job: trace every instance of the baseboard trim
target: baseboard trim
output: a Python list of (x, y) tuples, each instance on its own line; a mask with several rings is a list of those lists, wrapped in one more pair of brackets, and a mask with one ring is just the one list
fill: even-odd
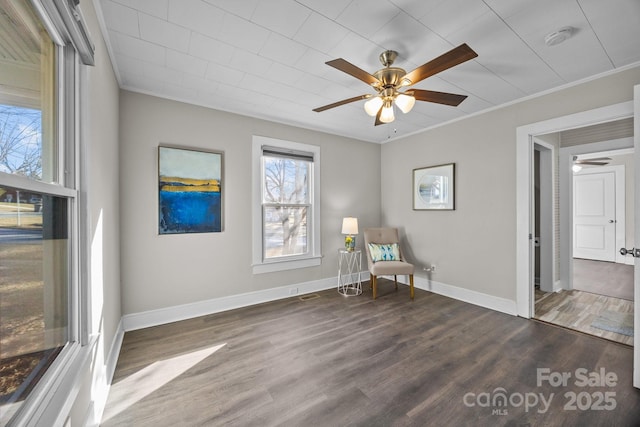
[[(431, 292), (485, 308), (504, 313), (517, 316), (517, 306), (515, 301), (510, 300), (459, 287), (447, 284), (421, 277), (414, 276), (414, 286), (419, 289), (425, 290)], [(402, 283), (407, 284), (406, 280), (403, 276)]]
[(155, 326), (206, 315), (230, 310), (267, 302), (320, 291), (337, 287), (337, 276), (323, 279), (278, 287), (259, 291), (218, 298), (159, 309), (124, 315), (122, 319), (123, 332)]
[(113, 340), (108, 354), (108, 358), (106, 362), (106, 382), (109, 386), (111, 384), (122, 345), (124, 335), (123, 320), (122, 317), (117, 327), (116, 333)]
[[(114, 340), (108, 362), (108, 375), (111, 379), (114, 371), (124, 332), (155, 326), (263, 303), (329, 289), (337, 287), (337, 277), (322, 279), (263, 290), (202, 301), (143, 312), (123, 315), (118, 334)], [(428, 291), (486, 308), (512, 315), (517, 315), (516, 303), (514, 301), (419, 277), (414, 276), (414, 284), (416, 288)], [(408, 285), (406, 277), (398, 276), (398, 282)], [(362, 281), (368, 280), (367, 272), (362, 272)]]
[(564, 289), (563, 288), (562, 282), (559, 280), (558, 280), (554, 282), (553, 291), (555, 292), (559, 292)]
[(89, 427), (97, 427), (100, 423), (107, 401), (110, 388), (120, 352), (124, 336), (123, 321), (121, 318), (110, 346), (107, 358), (104, 364), (97, 363), (96, 368), (93, 373), (92, 386), (94, 398), (89, 407), (83, 425)]

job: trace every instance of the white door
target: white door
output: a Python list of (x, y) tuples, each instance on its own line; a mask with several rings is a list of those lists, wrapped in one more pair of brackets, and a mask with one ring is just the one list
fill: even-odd
[(616, 257), (615, 210), (615, 175), (612, 171), (603, 173), (587, 173), (574, 175), (574, 191), (573, 222), (574, 232), (573, 257), (582, 258), (614, 262)]
[[(634, 149), (635, 165), (634, 169), (635, 173), (634, 180), (635, 210), (634, 208), (635, 230), (634, 235), (636, 248), (640, 247), (640, 85), (634, 87)], [(634, 363), (633, 384), (635, 388), (640, 388), (640, 262), (635, 262), (634, 271)]]

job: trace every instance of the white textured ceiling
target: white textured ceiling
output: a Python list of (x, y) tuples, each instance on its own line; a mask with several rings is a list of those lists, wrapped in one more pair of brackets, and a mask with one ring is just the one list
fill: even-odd
[[(640, 0), (98, 0), (109, 48), (121, 88), (373, 142), (382, 142), (495, 106), (635, 63), (640, 62)], [(478, 57), (420, 82), (415, 88), (469, 95), (458, 107), (420, 102), (407, 115), (397, 112), (393, 123), (374, 127), (374, 119), (365, 114), (362, 100), (319, 113), (311, 109), (347, 98), (375, 92), (366, 84), (324, 63), (340, 57), (371, 73), (382, 68), (377, 56), (388, 48), (400, 54), (394, 65), (409, 71), (465, 42), (478, 53)], [(573, 37), (561, 44), (547, 48), (544, 42), (545, 35), (566, 26), (575, 28)]]

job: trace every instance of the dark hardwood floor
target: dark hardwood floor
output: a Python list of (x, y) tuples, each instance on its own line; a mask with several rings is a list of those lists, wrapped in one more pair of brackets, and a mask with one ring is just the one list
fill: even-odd
[[(316, 298), (292, 298), (126, 333), (103, 419), (104, 426), (371, 426), (640, 426), (640, 391), (632, 387), (632, 348), (587, 335), (493, 311), (416, 289), (414, 302), (410, 300), (407, 286), (395, 291), (392, 282), (380, 280), (378, 300), (373, 301), (367, 281), (361, 297), (343, 297), (334, 290), (319, 292)], [(581, 386), (581, 374), (600, 373), (603, 368), (609, 375), (609, 384)], [(538, 384), (538, 369), (548, 369), (552, 380), (563, 373), (570, 376), (564, 385), (545, 380)], [(507, 396), (505, 407), (500, 396)]]

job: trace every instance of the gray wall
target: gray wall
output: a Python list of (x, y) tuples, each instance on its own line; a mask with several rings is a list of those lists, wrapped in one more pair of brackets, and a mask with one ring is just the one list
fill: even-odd
[(98, 339), (91, 363), (87, 365), (88, 371), (79, 373), (83, 381), (71, 412), (71, 425), (81, 425), (95, 416), (93, 402), (99, 401), (107, 386), (106, 365), (109, 353), (118, 334), (121, 317), (120, 266), (120, 210), (119, 181), (119, 140), (118, 136), (119, 120), (119, 88), (98, 23), (93, 3), (87, 0), (82, 0), (81, 8), (96, 48), (95, 56), (96, 62), (95, 67), (87, 67), (87, 92), (84, 100), (81, 128), (86, 149), (83, 154), (86, 167), (85, 188), (82, 195), (88, 202), (88, 226), (90, 253), (90, 292), (92, 316), (90, 330)]
[[(516, 230), (515, 147), (516, 127), (633, 99), (633, 85), (640, 83), (640, 68), (635, 68), (543, 96), (491, 111), (383, 145), (381, 155), (385, 166), (382, 170), (382, 220), (384, 224), (399, 226), (405, 231), (409, 252), (421, 271), (423, 265), (435, 263), (438, 268), (432, 279), (439, 282), (515, 301), (516, 295), (515, 264)], [(451, 162), (456, 163), (456, 211), (412, 211), (411, 181), (412, 169)]]
[(116, 331), (121, 318), (120, 267), (120, 248), (119, 139), (119, 87), (93, 12), (85, 18), (89, 21), (96, 49), (96, 65), (88, 69), (88, 84), (89, 122), (82, 125), (88, 127), (85, 144), (87, 148), (86, 156), (90, 230), (91, 236), (91, 282), (94, 314), (92, 325), (94, 331), (103, 333), (105, 341), (105, 357)]
[[(121, 176), (120, 199), (121, 203), (122, 299), (123, 314), (130, 314), (337, 276), (337, 249), (342, 246), (341, 221), (344, 216), (358, 216), (360, 228), (380, 225), (380, 145), (373, 144), (209, 109), (131, 92), (123, 91), (120, 97)], [(323, 259), (321, 266), (275, 273), (253, 275), (251, 267), (251, 154), (252, 134), (316, 145), (321, 149), (321, 214)], [(219, 233), (158, 236), (157, 211), (157, 148), (160, 143), (224, 151), (223, 195), (224, 199), (224, 231)]]
[(620, 120), (574, 129), (559, 132), (559, 138), (561, 142), (561, 147), (567, 147), (586, 144), (631, 137), (633, 136), (633, 118), (626, 118)]

